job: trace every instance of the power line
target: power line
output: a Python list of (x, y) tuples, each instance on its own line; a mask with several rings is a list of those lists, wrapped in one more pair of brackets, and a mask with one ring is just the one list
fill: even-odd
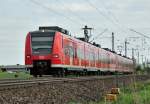
[[(138, 35), (143, 36), (144, 38), (147, 38), (150, 39), (150, 37), (142, 33), (135, 30), (134, 29), (129, 29), (130, 31), (137, 33)], [(140, 50), (142, 51), (142, 53), (144, 52), (145, 53), (147, 49), (146, 49), (145, 44), (143, 43), (143, 40), (142, 40), (142, 48)], [(144, 55), (142, 54), (142, 55)], [(149, 50), (149, 49), (148, 49)], [(147, 53), (146, 53), (147, 54)], [(142, 57), (143, 57), (143, 56)]]
[(89, 5), (96, 10), (99, 14), (100, 15), (101, 15), (113, 24), (117, 26), (118, 28), (124, 32), (127, 32), (123, 30), (120, 26), (121, 25), (117, 25), (121, 23), (116, 23), (116, 21), (114, 21), (109, 17), (106, 15), (98, 8), (92, 3), (91, 4), (90, 0), (86, 0)]
[(44, 5), (43, 4), (38, 2), (35, 0), (30, 0), (32, 3), (42, 7), (43, 8), (48, 9), (46, 10), (51, 10), (52, 13), (53, 11), (53, 13), (58, 15), (58, 16), (62, 17), (62, 16), (68, 20), (74, 23), (77, 23), (81, 25), (81, 24), (84, 25), (78, 21), (76, 21), (69, 17), (64, 15), (63, 13), (60, 13), (53, 9)]
[(103, 6), (105, 10), (106, 10), (109, 15), (112, 15), (112, 17), (115, 21), (115, 22), (119, 23), (118, 20), (114, 14), (106, 7), (104, 2), (102, 1), (98, 1), (102, 3), (101, 7), (102, 6)]
[(102, 5), (100, 6), (103, 6), (105, 10), (106, 10), (109, 15), (111, 15), (112, 19), (113, 20), (117, 23), (120, 24), (119, 21), (114, 14), (115, 13), (113, 13), (106, 7), (104, 2), (102, 1), (101, 0)]
[(89, 5), (93, 8), (101, 15), (107, 19), (112, 22), (105, 14), (96, 7), (93, 5), (94, 4), (89, 1), (91, 0), (86, 0)]
[[(120, 29), (121, 30), (124, 32), (127, 32), (122, 29), (128, 29), (122, 25), (116, 17), (116, 15), (109, 10), (105, 5), (103, 1), (102, 5), (106, 10), (109, 16), (110, 14), (112, 18), (113, 21), (114, 19), (114, 23), (115, 21), (117, 25)], [(102, 2), (102, 1), (101, 0), (101, 2)]]
[(129, 30), (138, 34), (146, 38), (150, 39), (150, 37), (144, 34), (133, 29), (129, 29)]
[(72, 14), (76, 17), (81, 21), (83, 22), (81, 23), (88, 24), (86, 23), (90, 24), (86, 21), (84, 21), (86, 20), (73, 12), (72, 13), (72, 9), (67, 6), (68, 7), (66, 7), (64, 2), (59, 0), (55, 0), (60, 3), (61, 3), (62, 6), (68, 10), (70, 14)]
[(99, 39), (99, 36), (103, 35), (106, 31), (108, 31), (107, 27), (106, 29), (105, 29), (99, 34), (93, 38), (90, 42), (94, 42), (92, 41)]
[[(89, 5), (96, 10), (99, 14), (100, 15), (101, 15), (111, 22), (112, 23), (114, 24), (114, 21), (113, 21), (108, 17), (98, 8), (92, 3), (91, 4), (90, 0), (86, 0)], [(116, 25), (116, 24), (115, 23), (115, 25)]]

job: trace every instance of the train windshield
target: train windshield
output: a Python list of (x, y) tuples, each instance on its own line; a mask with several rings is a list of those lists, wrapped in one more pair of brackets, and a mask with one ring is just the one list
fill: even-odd
[(31, 33), (31, 37), (32, 49), (32, 53), (35, 54), (50, 54), (52, 52), (53, 40), (55, 32), (51, 32), (45, 33), (46, 32), (41, 32), (39, 33)]

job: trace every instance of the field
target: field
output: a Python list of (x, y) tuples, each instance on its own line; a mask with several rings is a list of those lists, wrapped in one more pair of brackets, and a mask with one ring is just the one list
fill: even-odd
[(130, 85), (130, 86), (126, 88), (122, 88), (121, 90), (121, 94), (119, 95), (118, 96), (118, 100), (113, 102), (108, 102), (104, 101), (97, 103), (89, 103), (92, 104), (150, 104), (150, 81), (147, 81), (149, 82), (143, 84), (141, 83)]
[(28, 72), (22, 71), (20, 72), (0, 72), (0, 79), (27, 79), (32, 77)]
[[(127, 87), (121, 88), (121, 92), (117, 97), (117, 101), (111, 101), (113, 102), (107, 101), (105, 101), (105, 97), (103, 101), (97, 102), (90, 102), (85, 104), (150, 104), (150, 80), (146, 82), (144, 84), (142, 83), (135, 83)], [(68, 104), (81, 104), (83, 103), (75, 102), (71, 102)]]

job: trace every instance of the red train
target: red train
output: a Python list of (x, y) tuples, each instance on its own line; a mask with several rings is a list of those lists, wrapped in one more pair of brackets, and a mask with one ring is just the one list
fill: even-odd
[(30, 32), (27, 34), (25, 48), (25, 65), (27, 65), (30, 70), (31, 75), (53, 74), (51, 75), (63, 75), (71, 72), (74, 73), (78, 73), (82, 72), (90, 74), (91, 73), (96, 73), (98, 74), (107, 72), (111, 72), (111, 73), (115, 72), (128, 73), (132, 73), (133, 71), (133, 60), (119, 55), (110, 51), (108, 51), (90, 43), (85, 42), (79, 39), (73, 37), (69, 35), (68, 31), (59, 27), (55, 26), (53, 27), (39, 27), (39, 30), (37, 31)]

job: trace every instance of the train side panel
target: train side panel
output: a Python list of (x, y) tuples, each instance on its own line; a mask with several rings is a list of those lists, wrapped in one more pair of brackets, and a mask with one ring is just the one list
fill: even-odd
[(26, 37), (25, 48), (25, 65), (32, 65), (32, 60), (31, 47), (31, 40), (30, 33), (28, 33)]
[(63, 63), (63, 39), (61, 38), (63, 38), (61, 34), (62, 33), (56, 32), (53, 45), (52, 57), (51, 58), (52, 62), (51, 60), (52, 67), (55, 66), (59, 66), (59, 64), (61, 68), (63, 66), (61, 66)]

